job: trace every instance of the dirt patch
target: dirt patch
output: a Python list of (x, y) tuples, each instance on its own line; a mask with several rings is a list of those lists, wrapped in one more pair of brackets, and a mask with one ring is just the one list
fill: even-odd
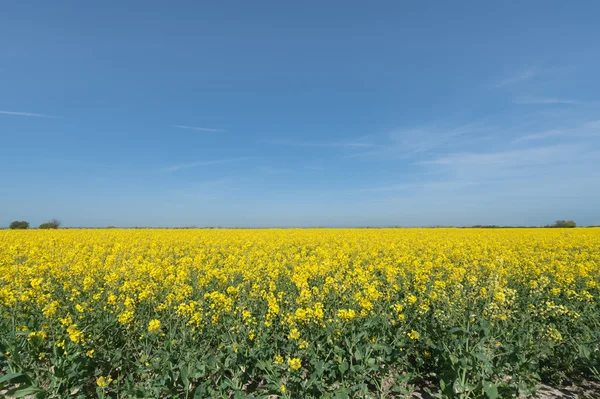
[(561, 387), (553, 387), (541, 384), (537, 393), (537, 398), (542, 399), (596, 399), (600, 398), (600, 384), (598, 383), (585, 381), (585, 382), (577, 385)]
[[(575, 385), (559, 387), (554, 387), (543, 384), (540, 385), (536, 394), (533, 398), (542, 399), (600, 399), (600, 383), (585, 381), (585, 382)], [(431, 395), (428, 394), (424, 387), (417, 387), (414, 393), (412, 393), (411, 398), (418, 399), (433, 399)], [(524, 399), (527, 397), (524, 396), (519, 399)]]

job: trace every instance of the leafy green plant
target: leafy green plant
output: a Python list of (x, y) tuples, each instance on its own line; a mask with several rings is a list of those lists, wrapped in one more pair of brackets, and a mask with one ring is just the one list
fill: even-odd
[(25, 221), (14, 221), (10, 224), (9, 229), (28, 229), (29, 227), (29, 222)]
[(44, 223), (43, 223), (37, 228), (41, 229), (57, 229), (59, 228), (61, 224), (59, 220), (54, 219), (48, 222)]

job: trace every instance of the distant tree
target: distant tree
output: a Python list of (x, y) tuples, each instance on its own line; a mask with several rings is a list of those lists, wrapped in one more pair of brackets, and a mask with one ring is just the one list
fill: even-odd
[(10, 224), (9, 228), (12, 229), (28, 229), (29, 227), (29, 222), (25, 221), (14, 221)]
[(54, 219), (50, 221), (42, 224), (39, 227), (39, 229), (58, 229), (58, 228), (60, 225), (61, 224), (59, 220)]
[(550, 227), (561, 228), (572, 228), (576, 227), (576, 223), (574, 221), (570, 220), (556, 220), (554, 224)]

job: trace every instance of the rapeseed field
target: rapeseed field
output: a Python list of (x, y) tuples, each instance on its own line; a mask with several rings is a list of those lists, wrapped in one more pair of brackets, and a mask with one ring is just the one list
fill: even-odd
[(293, 398), (406, 397), (415, 384), (442, 398), (491, 398), (532, 395), (539, 381), (555, 383), (600, 377), (600, 229), (335, 229), (179, 230), (175, 229), (12, 231), (0, 231), (0, 393), (8, 396), (149, 398)]

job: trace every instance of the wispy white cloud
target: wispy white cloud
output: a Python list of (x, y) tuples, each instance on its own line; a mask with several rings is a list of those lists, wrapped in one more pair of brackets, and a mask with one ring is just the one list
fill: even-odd
[(270, 166), (260, 166), (256, 168), (257, 172), (264, 175), (278, 175), (290, 172), (290, 169)]
[(433, 126), (408, 129), (402, 129), (394, 131), (381, 135), (378, 139), (379, 144), (373, 146), (362, 151), (353, 153), (348, 155), (349, 158), (372, 159), (379, 160), (385, 158), (410, 158), (441, 148), (450, 148), (474, 143), (487, 137), (487, 133), (492, 127), (479, 123), (473, 123), (451, 127)]
[(324, 171), (325, 169), (322, 165), (314, 164), (304, 165), (304, 169), (314, 171)]
[(379, 185), (381, 186), (369, 187), (360, 189), (359, 191), (368, 192), (380, 192), (403, 191), (408, 191), (414, 189), (417, 185), (410, 183), (398, 183), (400, 184)]
[(295, 147), (327, 148), (371, 148), (379, 146), (364, 140), (358, 139), (352, 139), (345, 141), (308, 141), (286, 140), (261, 140), (265, 143), (276, 145)]
[(235, 158), (230, 158), (211, 160), (206, 160), (179, 164), (168, 166), (162, 169), (165, 172), (173, 172), (178, 171), (183, 169), (187, 169), (196, 167), (216, 165), (232, 163), (244, 161), (255, 158), (253, 157), (239, 157)]
[(592, 121), (584, 122), (582, 126), (587, 129), (593, 129), (596, 131), (600, 132), (600, 120), (594, 120)]
[(459, 182), (451, 180), (449, 181), (444, 180), (442, 181), (428, 181), (416, 183), (405, 183), (384, 185), (360, 189), (359, 191), (366, 192), (415, 192), (421, 190), (429, 190), (436, 191), (453, 190), (462, 187), (471, 186), (476, 183), (464, 181)]
[(27, 117), (48, 118), (60, 119), (62, 117), (50, 115), (38, 113), (24, 112), (10, 111), (4, 110), (0, 110), (0, 114), (7, 115), (22, 116)]
[(537, 68), (530, 67), (517, 74), (506, 78), (499, 82), (495, 87), (501, 87), (514, 84), (520, 82), (528, 80), (537, 76), (538, 72)]
[(393, 144), (398, 147), (413, 154), (426, 152), (439, 148), (459, 143), (465, 140), (470, 141), (483, 136), (490, 130), (490, 126), (479, 123), (472, 123), (450, 127), (442, 127), (440, 126), (426, 127), (413, 130), (402, 130), (391, 133), (390, 138)]
[(467, 169), (483, 167), (515, 167), (527, 164), (548, 162), (566, 156), (571, 155), (575, 149), (580, 149), (580, 146), (568, 145), (558, 145), (510, 150), (498, 152), (487, 152), (463, 153), (453, 154), (430, 160), (417, 162), (418, 164), (425, 165), (444, 165), (458, 169)]
[(539, 140), (556, 137), (563, 136), (568, 133), (569, 130), (555, 129), (544, 131), (537, 133), (528, 134), (524, 136), (519, 137), (513, 140), (513, 143), (519, 143), (528, 141)]
[(476, 182), (480, 184), (491, 184), (495, 181), (529, 180), (531, 185), (536, 185), (538, 179), (555, 176), (556, 179), (582, 177), (594, 175), (591, 171), (597, 169), (600, 150), (597, 145), (593, 145), (589, 143), (559, 143), (559, 144), (515, 149), (493, 152), (476, 152), (450, 155), (416, 163), (437, 172), (441, 177), (445, 177), (448, 181), (467, 182)]
[(525, 135), (518, 137), (511, 142), (515, 143), (519, 143), (537, 140), (543, 140), (557, 138), (583, 139), (586, 138), (600, 137), (600, 120), (591, 120), (593, 121), (584, 122), (574, 126), (557, 128), (542, 131)]
[(600, 195), (600, 190), (596, 188), (600, 180), (596, 173), (600, 151), (598, 146), (566, 143), (556, 145), (514, 149), (498, 151), (460, 153), (439, 157), (435, 157), (427, 161), (416, 162), (415, 166), (421, 166), (428, 174), (420, 172), (412, 173), (408, 181), (401, 181), (360, 189), (362, 193), (373, 197), (398, 202), (410, 197), (416, 200), (415, 206), (422, 206), (424, 202), (430, 202), (435, 210), (443, 203), (447, 205), (454, 201), (456, 207), (474, 207), (487, 203), (494, 208), (506, 205), (506, 198), (520, 202), (534, 200), (542, 206), (561, 197), (586, 198)]
[(226, 132), (226, 130), (211, 128), (202, 127), (198, 127), (182, 125), (174, 125), (174, 127), (181, 129), (185, 129), (189, 130), (205, 132)]
[(298, 147), (345, 150), (343, 158), (354, 158), (379, 160), (383, 158), (408, 158), (443, 147), (454, 147), (467, 142), (473, 143), (484, 138), (490, 127), (479, 122), (474, 122), (469, 124), (448, 126), (434, 125), (395, 130), (386, 132), (363, 135), (340, 140), (322, 141), (312, 141), (288, 139), (266, 139), (261, 142), (274, 145)]
[(555, 104), (565, 104), (574, 105), (581, 104), (581, 102), (574, 100), (557, 98), (553, 97), (543, 97), (527, 96), (519, 97), (513, 100), (513, 103), (517, 104), (528, 105), (532, 105)]
[[(442, 224), (446, 221), (470, 224), (509, 224), (538, 224), (566, 214), (569, 218), (588, 217), (600, 197), (600, 178), (596, 171), (600, 169), (600, 123), (595, 106), (578, 106), (548, 107), (512, 107), (500, 114), (496, 113), (476, 124), (462, 126), (458, 124), (445, 127), (437, 125), (401, 130), (390, 135), (388, 141), (382, 136), (373, 141), (388, 143), (389, 149), (370, 151), (368, 160), (377, 162), (386, 158), (390, 161), (382, 173), (372, 173), (369, 181), (363, 181), (364, 185), (353, 193), (354, 197), (379, 204), (382, 209), (394, 209), (400, 214), (402, 209), (418, 209)], [(502, 212), (513, 220), (508, 222), (498, 216)], [(408, 215), (401, 223), (407, 223)], [(399, 162), (393, 163), (394, 156)]]

